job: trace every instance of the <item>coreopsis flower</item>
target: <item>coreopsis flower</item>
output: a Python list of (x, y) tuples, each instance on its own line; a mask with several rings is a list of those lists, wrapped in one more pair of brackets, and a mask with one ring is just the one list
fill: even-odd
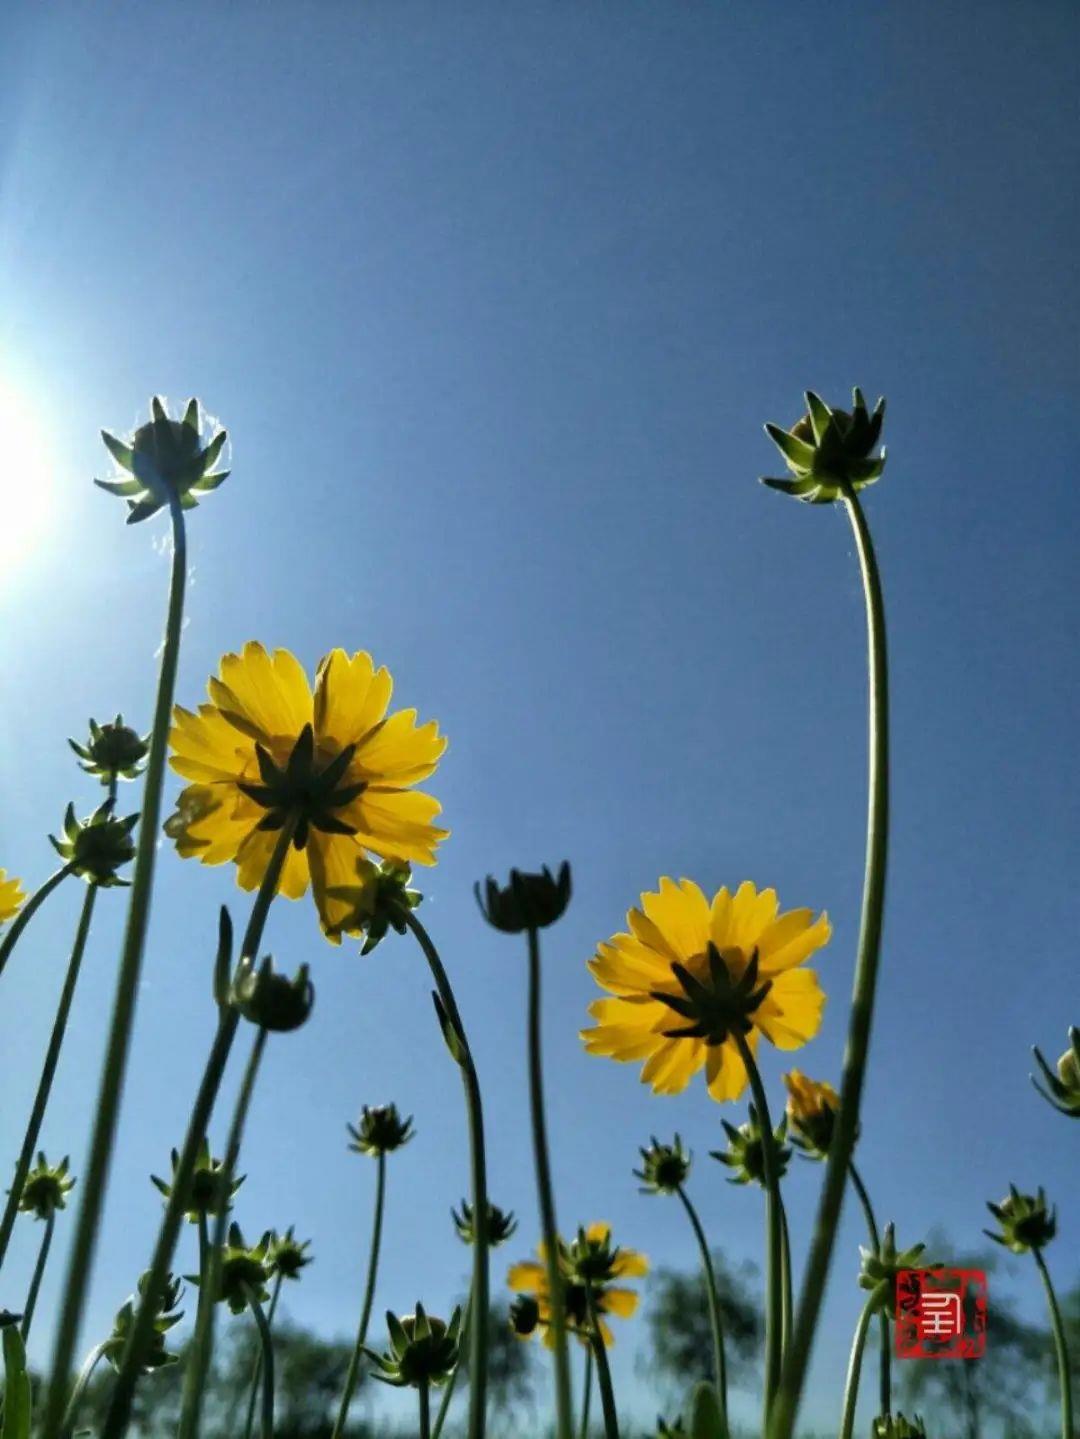
[(988, 1237), (1017, 1254), (1040, 1249), (1052, 1241), (1056, 1234), (1056, 1210), (1048, 1207), (1044, 1190), (1041, 1186), (1035, 1195), (1021, 1194), (1015, 1185), (1010, 1185), (1009, 1195), (998, 1204), (988, 1202), (987, 1208), (998, 1221), (1001, 1229), (1000, 1234), (984, 1229)]
[(919, 1263), (926, 1246), (920, 1243), (904, 1251), (896, 1249), (894, 1224), (890, 1223), (885, 1226), (879, 1247), (875, 1250), (860, 1246), (861, 1264), (858, 1286), (871, 1292), (868, 1300), (873, 1312), (884, 1311), (890, 1319), (895, 1316), (897, 1279), (900, 1271), (934, 1266)]
[(390, 1349), (381, 1355), (369, 1349), (364, 1350), (376, 1367), (374, 1377), (395, 1387), (440, 1386), (448, 1381), (458, 1364), (461, 1317), (460, 1307), (454, 1309), (449, 1324), (439, 1318), (427, 1315), (422, 1305), (418, 1301), (414, 1314), (399, 1318), (389, 1311), (386, 1316)]
[(434, 721), (418, 726), (414, 709), (387, 714), (393, 681), (385, 667), (376, 670), (369, 654), (334, 650), (319, 662), (313, 690), (300, 663), (285, 649), (270, 654), (258, 643), (248, 643), (240, 654), (226, 654), (208, 686), (210, 701), (193, 713), (177, 705), (171, 735), (173, 769), (189, 782), (165, 828), (183, 857), (197, 857), (205, 864), (235, 863), (240, 887), (250, 890), (261, 884), (282, 826), (292, 825), (292, 843), (280, 878), (280, 893), (299, 899), (311, 884), (321, 924), (331, 941), (362, 928), (362, 916), (348, 896), (357, 883), (358, 863), (370, 852), (384, 860), (434, 864), (437, 844), (449, 833), (433, 824), (440, 803), (412, 787), (433, 773), (447, 744)]
[(563, 862), (556, 877), (546, 865), (537, 874), (511, 869), (508, 884), (501, 886), (489, 875), (482, 890), (479, 882), (473, 887), (481, 911), (492, 926), (504, 932), (519, 933), (529, 929), (537, 930), (551, 925), (563, 914), (569, 902), (572, 883), (569, 863)]
[(811, 391), (806, 392), (807, 412), (788, 432), (773, 423), (766, 424), (765, 429), (784, 457), (791, 479), (762, 477), (763, 484), (811, 503), (828, 503), (841, 497), (848, 490), (859, 491), (880, 478), (886, 459), (885, 449), (878, 455), (873, 454), (879, 440), (885, 406), (884, 398), (879, 399), (873, 413), (869, 413), (862, 392), (856, 387), (853, 392), (852, 412), (832, 408)]
[(305, 964), (300, 966), (294, 979), (276, 972), (271, 957), (267, 956), (260, 965), (243, 967), (232, 984), (231, 1001), (240, 1014), (250, 1022), (272, 1032), (288, 1032), (301, 1027), (310, 1015), (314, 1002), (314, 987), (310, 979), (309, 967)]
[(92, 717), (89, 721), (89, 737), (83, 745), (70, 738), (68, 743), (80, 760), (80, 768), (88, 774), (99, 777), (103, 784), (109, 785), (121, 779), (132, 780), (141, 775), (149, 749), (149, 736), (143, 737), (130, 727), (124, 724), (122, 715), (118, 713), (113, 721), (99, 725)]
[[(727, 1151), (710, 1151), (711, 1156), (734, 1171), (728, 1182), (740, 1185), (755, 1183), (764, 1188), (766, 1184), (764, 1147), (766, 1132), (761, 1123), (755, 1106), (749, 1105), (749, 1120), (737, 1128), (724, 1119), (723, 1126), (729, 1140)], [(777, 1178), (786, 1173), (792, 1150), (785, 1142), (787, 1135), (786, 1116), (775, 1130), (772, 1139), (772, 1152)]]
[(839, 1109), (839, 1095), (828, 1082), (812, 1080), (795, 1068), (783, 1076), (788, 1092), (786, 1115), (789, 1133), (793, 1143), (805, 1154), (816, 1159), (824, 1159), (828, 1153), (835, 1127), (836, 1116)]
[[(185, 1203), (185, 1216), (190, 1223), (197, 1223), (201, 1217), (215, 1216), (230, 1208), (232, 1198), (243, 1183), (246, 1176), (235, 1176), (226, 1188), (224, 1163), (212, 1156), (205, 1136), (200, 1146)], [(151, 1175), (151, 1181), (167, 1200), (171, 1197), (174, 1187), (156, 1175)], [(174, 1181), (180, 1158), (178, 1149), (171, 1150), (171, 1164)]]
[[(579, 1231), (573, 1242), (558, 1240), (558, 1266), (562, 1278), (567, 1330), (585, 1344), (589, 1342), (589, 1294), (598, 1318), (598, 1327), (605, 1346), (610, 1347), (616, 1341), (605, 1316), (632, 1317), (638, 1307), (638, 1293), (617, 1281), (645, 1276), (649, 1267), (647, 1257), (634, 1250), (612, 1246), (610, 1225), (601, 1221)], [(539, 1331), (548, 1347), (554, 1344), (551, 1328), (551, 1305), (545, 1247), (542, 1241), (537, 1250), (539, 1258), (512, 1265), (507, 1276), (508, 1287), (529, 1301), (511, 1321), (516, 1333), (525, 1338)], [(525, 1323), (535, 1308), (535, 1321), (530, 1329)]]
[[(517, 1229), (517, 1221), (512, 1211), (504, 1211), (498, 1206), (489, 1201), (487, 1208), (488, 1217), (486, 1230), (489, 1247), (495, 1247), (507, 1241)], [(458, 1237), (465, 1243), (470, 1245), (475, 1242), (476, 1232), (473, 1206), (463, 1198), (460, 1212), (452, 1208), (451, 1214)]]
[(282, 1235), (272, 1232), (267, 1257), (267, 1266), (271, 1275), (280, 1275), (285, 1279), (298, 1280), (302, 1269), (312, 1262), (312, 1257), (307, 1252), (312, 1241), (299, 1241), (295, 1238), (294, 1226), (290, 1226)]
[[(267, 1283), (271, 1276), (270, 1255), (272, 1236), (270, 1231), (265, 1232), (254, 1246), (247, 1244), (238, 1225), (232, 1222), (229, 1227), (227, 1241), (222, 1251), (217, 1286), (213, 1296), (215, 1302), (225, 1303), (233, 1314), (241, 1314), (248, 1306), (253, 1297), (260, 1305), (269, 1298)], [(199, 1276), (190, 1276), (192, 1283), (199, 1283)]]
[(920, 1416), (914, 1415), (908, 1420), (901, 1411), (896, 1414), (878, 1417), (873, 1421), (871, 1439), (927, 1439), (927, 1432)]
[(69, 1174), (69, 1159), (66, 1155), (56, 1166), (49, 1164), (44, 1153), (39, 1150), (36, 1163), (26, 1175), (19, 1201), (19, 1211), (31, 1213), (39, 1220), (47, 1220), (57, 1211), (66, 1208), (66, 1199), (76, 1182)]
[[(1056, 1074), (1050, 1068), (1037, 1046), (1032, 1049), (1048, 1086), (1047, 1093), (1032, 1076), (1032, 1081), (1039, 1093), (1060, 1112), (1074, 1118), (1080, 1118), (1080, 1029), (1074, 1026), (1069, 1031), (1070, 1046), (1057, 1061)], [(2, 905), (0, 905), (0, 917), (2, 917)]]
[(200, 498), (222, 484), (230, 472), (213, 469), (227, 441), (226, 431), (217, 425), (204, 426), (197, 399), (189, 400), (182, 420), (171, 419), (160, 397), (151, 399), (151, 420), (137, 429), (128, 443), (103, 430), (102, 438), (113, 459), (130, 478), (94, 481), (99, 487), (128, 501), (128, 525), (147, 519), (176, 497), (184, 509), (194, 508)]
[(831, 936), (829, 920), (804, 909), (779, 913), (776, 892), (745, 881), (733, 895), (724, 887), (710, 901), (693, 881), (662, 878), (658, 892), (643, 893), (640, 908), (628, 911), (629, 930), (600, 945), (589, 967), (599, 985), (614, 997), (597, 1000), (588, 1009), (597, 1024), (581, 1033), (588, 1052), (624, 1061), (645, 1060), (640, 1077), (658, 1093), (678, 1094), (704, 1066), (711, 1096), (719, 1101), (739, 1098), (749, 1079), (734, 1036), (741, 1032), (753, 1054), (761, 1034), (780, 1049), (797, 1050), (818, 1032), (825, 998), (814, 972), (802, 966)]
[(26, 900), (26, 894), (19, 879), (14, 877), (9, 878), (6, 870), (0, 868), (0, 924), (4, 923), (16, 915)]
[(383, 1106), (363, 1106), (358, 1126), (347, 1124), (346, 1128), (352, 1140), (348, 1147), (353, 1151), (374, 1157), (390, 1153), (406, 1144), (414, 1135), (412, 1115), (402, 1119), (394, 1103)]
[(653, 1135), (649, 1148), (639, 1148), (642, 1159), (642, 1169), (634, 1169), (633, 1173), (642, 1183), (641, 1193), (654, 1194), (676, 1194), (689, 1177), (692, 1160), (691, 1152), (683, 1148), (680, 1136), (676, 1134), (672, 1144), (661, 1144)]
[[(137, 1371), (144, 1375), (177, 1362), (179, 1356), (167, 1350), (165, 1336), (183, 1317), (183, 1312), (177, 1309), (184, 1290), (180, 1280), (169, 1274), (156, 1306), (152, 1329), (143, 1352), (136, 1360)], [(120, 1370), (135, 1323), (136, 1312), (150, 1277), (149, 1271), (142, 1275), (138, 1283), (138, 1292), (125, 1301), (116, 1315), (112, 1332), (103, 1345), (102, 1354), (114, 1369)]]
[(361, 856), (356, 862), (355, 873), (350, 883), (336, 887), (329, 892), (330, 898), (347, 906), (348, 914), (340, 928), (351, 934), (363, 934), (365, 941), (360, 952), (363, 957), (372, 952), (392, 927), (400, 935), (406, 931), (408, 914), (421, 904), (423, 895), (410, 887), (411, 866), (399, 860), (384, 860), (377, 864)]
[(118, 876), (117, 870), (131, 861), (136, 853), (132, 833), (140, 818), (137, 813), (122, 819), (114, 817), (112, 800), (107, 800), (85, 820), (77, 821), (73, 805), (69, 804), (65, 813), (62, 840), (50, 835), (50, 841), (62, 859), (71, 866), (72, 872), (90, 883), (103, 887), (126, 886), (131, 882)]

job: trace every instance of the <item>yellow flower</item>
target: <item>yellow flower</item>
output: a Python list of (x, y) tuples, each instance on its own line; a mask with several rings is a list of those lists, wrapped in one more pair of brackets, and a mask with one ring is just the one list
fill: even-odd
[(250, 891), (260, 885), (283, 824), (294, 824), (294, 836), (282, 874), (280, 892), (293, 899), (303, 896), (310, 880), (322, 927), (336, 943), (354, 908), (335, 891), (353, 885), (366, 853), (405, 863), (435, 864), (436, 845), (449, 833), (433, 824), (442, 807), (436, 800), (412, 787), (432, 774), (447, 744), (434, 721), (418, 726), (414, 709), (387, 714), (392, 688), (389, 671), (375, 668), (370, 655), (336, 649), (319, 661), (313, 692), (303, 668), (291, 653), (281, 648), (270, 654), (259, 643), (248, 643), (241, 654), (226, 654), (208, 685), (210, 702), (193, 713), (177, 705), (174, 710), (171, 766), (189, 782), (165, 828), (183, 857), (196, 856), (205, 864), (236, 863), (239, 886)]
[(840, 1101), (836, 1090), (828, 1082), (812, 1080), (797, 1069), (793, 1069), (782, 1077), (788, 1090), (787, 1110), (788, 1124), (794, 1141), (803, 1150), (818, 1157), (827, 1155), (831, 1142)]
[[(649, 1271), (648, 1258), (637, 1251), (611, 1245), (611, 1225), (605, 1222), (597, 1222), (580, 1231), (574, 1242), (558, 1241), (560, 1271), (563, 1277), (567, 1327), (583, 1344), (588, 1344), (588, 1317), (587, 1288), (591, 1289), (600, 1332), (607, 1348), (616, 1342), (605, 1316), (629, 1318), (636, 1312), (639, 1297), (636, 1291), (610, 1281), (644, 1277)], [(548, 1282), (545, 1244), (537, 1245), (538, 1260), (523, 1261), (510, 1267), (506, 1282), (512, 1291), (529, 1296), (535, 1303), (536, 1324), (547, 1347), (552, 1348), (550, 1288)], [(521, 1337), (528, 1337), (534, 1329), (518, 1330)]]
[(776, 891), (744, 882), (734, 895), (722, 887), (710, 902), (695, 882), (661, 878), (658, 892), (643, 893), (640, 908), (628, 912), (629, 930), (600, 945), (589, 966), (599, 985), (615, 997), (596, 1000), (588, 1010), (598, 1024), (581, 1035), (588, 1052), (626, 1061), (645, 1060), (640, 1077), (658, 1093), (679, 1093), (704, 1066), (710, 1095), (719, 1101), (739, 1098), (749, 1081), (733, 1034), (742, 1031), (752, 1054), (762, 1034), (779, 1049), (797, 1050), (818, 1032), (825, 998), (814, 972), (800, 966), (830, 938), (831, 928), (824, 913), (816, 919), (808, 908), (779, 914)]
[(8, 879), (6, 870), (0, 868), (0, 923), (4, 923), (15, 916), (25, 901), (26, 895), (22, 888), (21, 883), (17, 878)]

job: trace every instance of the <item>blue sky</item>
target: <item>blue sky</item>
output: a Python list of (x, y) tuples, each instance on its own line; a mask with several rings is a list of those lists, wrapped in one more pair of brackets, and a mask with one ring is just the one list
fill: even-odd
[[(167, 573), (163, 521), (125, 531), (121, 507), (88, 483), (108, 468), (97, 430), (137, 424), (152, 393), (200, 397), (233, 435), (233, 478), (191, 518), (192, 580), (178, 697), (195, 704), (220, 654), (254, 637), (314, 660), (332, 645), (368, 649), (395, 674), (397, 699), (440, 721), (452, 744), (432, 786), (452, 830), (423, 911), (452, 968), (488, 1097), (493, 1195), (523, 1221), (507, 1260), (530, 1249), (537, 1221), (526, 1118), (522, 949), (479, 921), (470, 887), (486, 871), (572, 859), (577, 895), (545, 946), (550, 1129), (563, 1223), (602, 1217), (660, 1264), (691, 1264), (691, 1243), (676, 1208), (639, 1196), (629, 1172), (648, 1133), (681, 1131), (699, 1156), (692, 1187), (713, 1238), (739, 1259), (761, 1252), (761, 1197), (728, 1187), (709, 1158), (722, 1115), (702, 1091), (653, 1099), (631, 1068), (585, 1057), (576, 1035), (595, 992), (583, 962), (660, 874), (777, 885), (783, 905), (828, 908), (836, 930), (819, 968), (830, 999), (822, 1034), (796, 1061), (822, 1078), (838, 1074), (858, 917), (864, 821), (864, 630), (854, 551), (842, 514), (792, 504), (755, 484), (778, 464), (761, 422), (795, 420), (807, 384), (840, 401), (853, 383), (889, 397), (887, 475), (866, 500), (885, 576), (893, 652), (895, 821), (884, 961), (860, 1162), (880, 1210), (909, 1242), (938, 1222), (969, 1248), (1010, 1179), (1062, 1199), (1058, 1269), (1078, 1247), (1068, 1129), (1027, 1086), (1031, 1042), (1057, 1055), (1077, 1011), (1076, 558), (1080, 508), (1073, 468), (1077, 358), (1075, 8), (1009, 5), (405, 4), (10, 7), (0, 25), (0, 376), (23, 440), (0, 447), (5, 543), (0, 865), (40, 882), (64, 803), (93, 804), (64, 744), (90, 714), (148, 720)], [(311, 1025), (272, 1044), (251, 1122), (239, 1219), (252, 1230), (295, 1223), (318, 1257), (290, 1298), (295, 1317), (342, 1336), (355, 1324), (374, 1173), (343, 1141), (361, 1103), (391, 1099), (416, 1116), (418, 1138), (394, 1163), (380, 1306), (448, 1308), (467, 1270), (446, 1215), (468, 1186), (461, 1102), (433, 1027), (420, 957), (398, 940), (365, 959), (321, 942), (310, 906), (280, 903), (267, 942), (282, 963), (312, 962), (319, 998)], [(245, 913), (231, 873), (183, 863), (163, 847), (120, 1144), (84, 1340), (99, 1336), (146, 1261), (160, 1209), (146, 1178), (178, 1140), (210, 1031), (209, 969), (217, 904)], [(4, 979), (2, 1149), (15, 1152), (80, 898), (72, 886), (36, 922)], [(43, 1143), (81, 1169), (124, 902), (105, 895)], [(806, 1413), (833, 1423), (857, 1299), (858, 1215), (848, 1207)], [(804, 1253), (820, 1171), (797, 1165), (789, 1188), (795, 1244)], [(644, 1415), (652, 1400), (633, 1372), (636, 1326), (616, 1348), (616, 1377)], [(24, 1233), (1, 1298), (15, 1308), (33, 1253)], [(1041, 1314), (1032, 1271), (1017, 1262), (1004, 1270), (1031, 1315)], [(62, 1264), (53, 1263), (33, 1348), (43, 1357)], [(766, 1055), (765, 1075), (778, 1104), (782, 1057)]]

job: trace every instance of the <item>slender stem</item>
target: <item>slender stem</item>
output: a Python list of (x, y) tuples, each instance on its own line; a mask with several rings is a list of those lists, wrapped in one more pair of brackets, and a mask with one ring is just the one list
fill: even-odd
[[(250, 1389), (249, 1402), (244, 1432), (244, 1439), (251, 1439), (259, 1392), (259, 1383), (263, 1366), (262, 1347), (256, 1358)], [(280, 1271), (276, 1275), (266, 1316), (267, 1331), (272, 1331), (273, 1322), (280, 1294), (284, 1275)]]
[(786, 1208), (781, 1194), (779, 1207), (781, 1226), (781, 1261), (782, 1265), (781, 1330), (782, 1335), (781, 1354), (785, 1354), (790, 1341), (791, 1326), (793, 1317), (792, 1276), (790, 1237)]
[(20, 1332), (24, 1344), (28, 1338), (41, 1284), (46, 1266), (55, 1228), (55, 1209), (50, 1209), (46, 1219), (44, 1231), (37, 1259), (26, 1298)]
[(386, 1173), (386, 1155), (381, 1150), (377, 1156), (377, 1178), (372, 1235), (365, 1286), (357, 1335), (350, 1361), (336, 1421), (330, 1439), (341, 1439), (345, 1432), (349, 1411), (357, 1384), (372, 1310), (378, 1270), (385, 1199)]
[(486, 1409), (489, 1296), (489, 1249), (487, 1229), (488, 1204), (482, 1103), (478, 1079), (462, 1021), (447, 974), (435, 947), (415, 911), (406, 914), (406, 922), (420, 946), (428, 962), (442, 1005), (465, 1046), (461, 1067), (468, 1117), (470, 1139), (472, 1200), (474, 1219), (474, 1269), (472, 1287), (474, 1318), (470, 1338), (468, 1439), (484, 1439)]
[[(883, 1416), (891, 1415), (891, 1339), (888, 1314), (883, 1310), (879, 1317), (880, 1329), (880, 1368), (879, 1372), (880, 1412)], [(878, 1227), (867, 1189), (853, 1160), (849, 1164), (849, 1174), (863, 1209), (872, 1248), (876, 1253), (880, 1248), (880, 1240)]]
[(245, 1284), (243, 1290), (258, 1330), (261, 1346), (262, 1370), (262, 1404), (261, 1427), (262, 1439), (273, 1439), (274, 1429), (274, 1360), (272, 1339), (269, 1323), (255, 1292), (250, 1286)]
[(39, 1082), (11, 1187), (0, 1224), (0, 1267), (5, 1258), (27, 1174), (30, 1168), (49, 1099), (90, 929), (97, 888), (91, 884), (87, 888), (63, 987)]
[(84, 1362), (74, 1386), (61, 1423), (61, 1435), (66, 1439), (73, 1429), (79, 1404), (95, 1369), (98, 1363), (105, 1353), (108, 1341), (101, 1342), (92, 1349)]
[(62, 1307), (58, 1321), (41, 1439), (56, 1439), (66, 1405), (71, 1365), (83, 1312), (110, 1167), (128, 1057), (150, 907), (170, 721), (180, 647), (187, 554), (183, 513), (176, 493), (170, 495), (173, 547), (169, 600), (127, 921), (122, 947), (111, 1023)]
[(766, 1301), (766, 1350), (763, 1433), (766, 1427), (779, 1379), (782, 1360), (782, 1231), (780, 1190), (772, 1123), (766, 1095), (755, 1060), (744, 1035), (735, 1029), (734, 1037), (748, 1075), (762, 1132), (762, 1155), (767, 1203), (766, 1226), (767, 1238)]
[(868, 1300), (861, 1311), (854, 1337), (850, 1357), (844, 1396), (840, 1439), (852, 1439), (857, 1403), (862, 1357), (872, 1312), (871, 1308), (872, 1300)]
[(589, 1340), (594, 1359), (603, 1415), (606, 1439), (619, 1439), (619, 1428), (613, 1388), (604, 1339), (599, 1326), (599, 1318), (591, 1285), (586, 1285), (585, 1290), (589, 1324)]
[[(228, 1005), (220, 1012), (218, 1025), (192, 1109), (186, 1133), (136, 1317), (110, 1401), (101, 1439), (121, 1439), (127, 1430), (134, 1387), (140, 1372), (138, 1356), (146, 1351), (188, 1203), (190, 1185), (237, 1030), (240, 1015)], [(252, 909), (241, 950), (240, 964), (252, 962), (260, 945), (270, 901), (276, 893), (294, 828), (288, 824), (281, 831)]]
[[(212, 1353), (214, 1321), (228, 1218), (228, 1204), (223, 1204), (215, 1219), (207, 1284), (207, 1302), (199, 1308), (192, 1342), (191, 1359), (185, 1381), (177, 1439), (197, 1439), (204, 1390)], [(265, 1028), (260, 1027), (252, 1047), (237, 1098), (222, 1167), (222, 1193), (228, 1196), (241, 1147), (245, 1123), (268, 1034)]]
[(884, 605), (880, 577), (869, 531), (856, 494), (848, 487), (844, 496), (859, 555), (867, 612), (869, 685), (869, 783), (866, 864), (859, 938), (838, 1116), (831, 1144), (812, 1243), (806, 1266), (793, 1335), (768, 1439), (791, 1439), (824, 1293), (859, 1121), (859, 1111), (868, 1053), (879, 962), (886, 880), (889, 794), (887, 650)]
[[(439, 1439), (445, 1422), (462, 1365), (460, 1360), (455, 1366), (444, 1390), (432, 1432), (432, 1439)], [(459, 1356), (464, 1352), (472, 1316), (472, 1295), (470, 1291), (463, 1316), (459, 1339)]]
[(585, 1355), (582, 1396), (582, 1404), (579, 1435), (579, 1439), (588, 1439), (591, 1401), (593, 1382), (593, 1354), (591, 1344), (586, 1350)]
[(538, 931), (530, 927), (528, 931), (528, 1053), (531, 1117), (534, 1157), (551, 1313), (550, 1332), (553, 1344), (557, 1430), (559, 1439), (572, 1439), (573, 1427), (570, 1368), (566, 1328), (564, 1285), (559, 1263), (558, 1230), (552, 1185), (544, 1103), (541, 1028), (541, 969)]
[(686, 1211), (698, 1243), (705, 1279), (713, 1346), (714, 1375), (721, 1412), (726, 1422), (727, 1418), (727, 1385), (726, 1356), (721, 1312), (714, 1266), (705, 1233), (696, 1210), (681, 1184), (676, 1191)]
[(48, 877), (22, 907), (13, 919), (9, 928), (0, 945), (0, 972), (1, 974), (20, 936), (37, 910), (45, 900), (71, 871), (71, 865), (65, 864)]
[(430, 1439), (430, 1402), (429, 1383), (427, 1379), (422, 1379), (418, 1386), (419, 1412), (419, 1439)]
[(1071, 1376), (1071, 1370), (1063, 1320), (1049, 1272), (1039, 1248), (1033, 1248), (1032, 1253), (1041, 1275), (1046, 1293), (1054, 1339), (1058, 1367), (1061, 1398), (1062, 1439), (1074, 1439)]

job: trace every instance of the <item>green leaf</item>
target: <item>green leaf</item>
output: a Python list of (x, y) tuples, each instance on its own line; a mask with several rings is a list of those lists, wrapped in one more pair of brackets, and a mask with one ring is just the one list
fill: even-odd
[(31, 1392), (30, 1379), (27, 1372), (25, 1351), (18, 1327), (13, 1324), (3, 1329), (3, 1347), (5, 1375), (3, 1426), (0, 1432), (0, 1439), (29, 1439), (31, 1431)]
[(711, 1384), (701, 1383), (696, 1388), (692, 1397), (691, 1408), (690, 1431), (691, 1439), (729, 1439), (729, 1432), (721, 1410), (716, 1390)]

